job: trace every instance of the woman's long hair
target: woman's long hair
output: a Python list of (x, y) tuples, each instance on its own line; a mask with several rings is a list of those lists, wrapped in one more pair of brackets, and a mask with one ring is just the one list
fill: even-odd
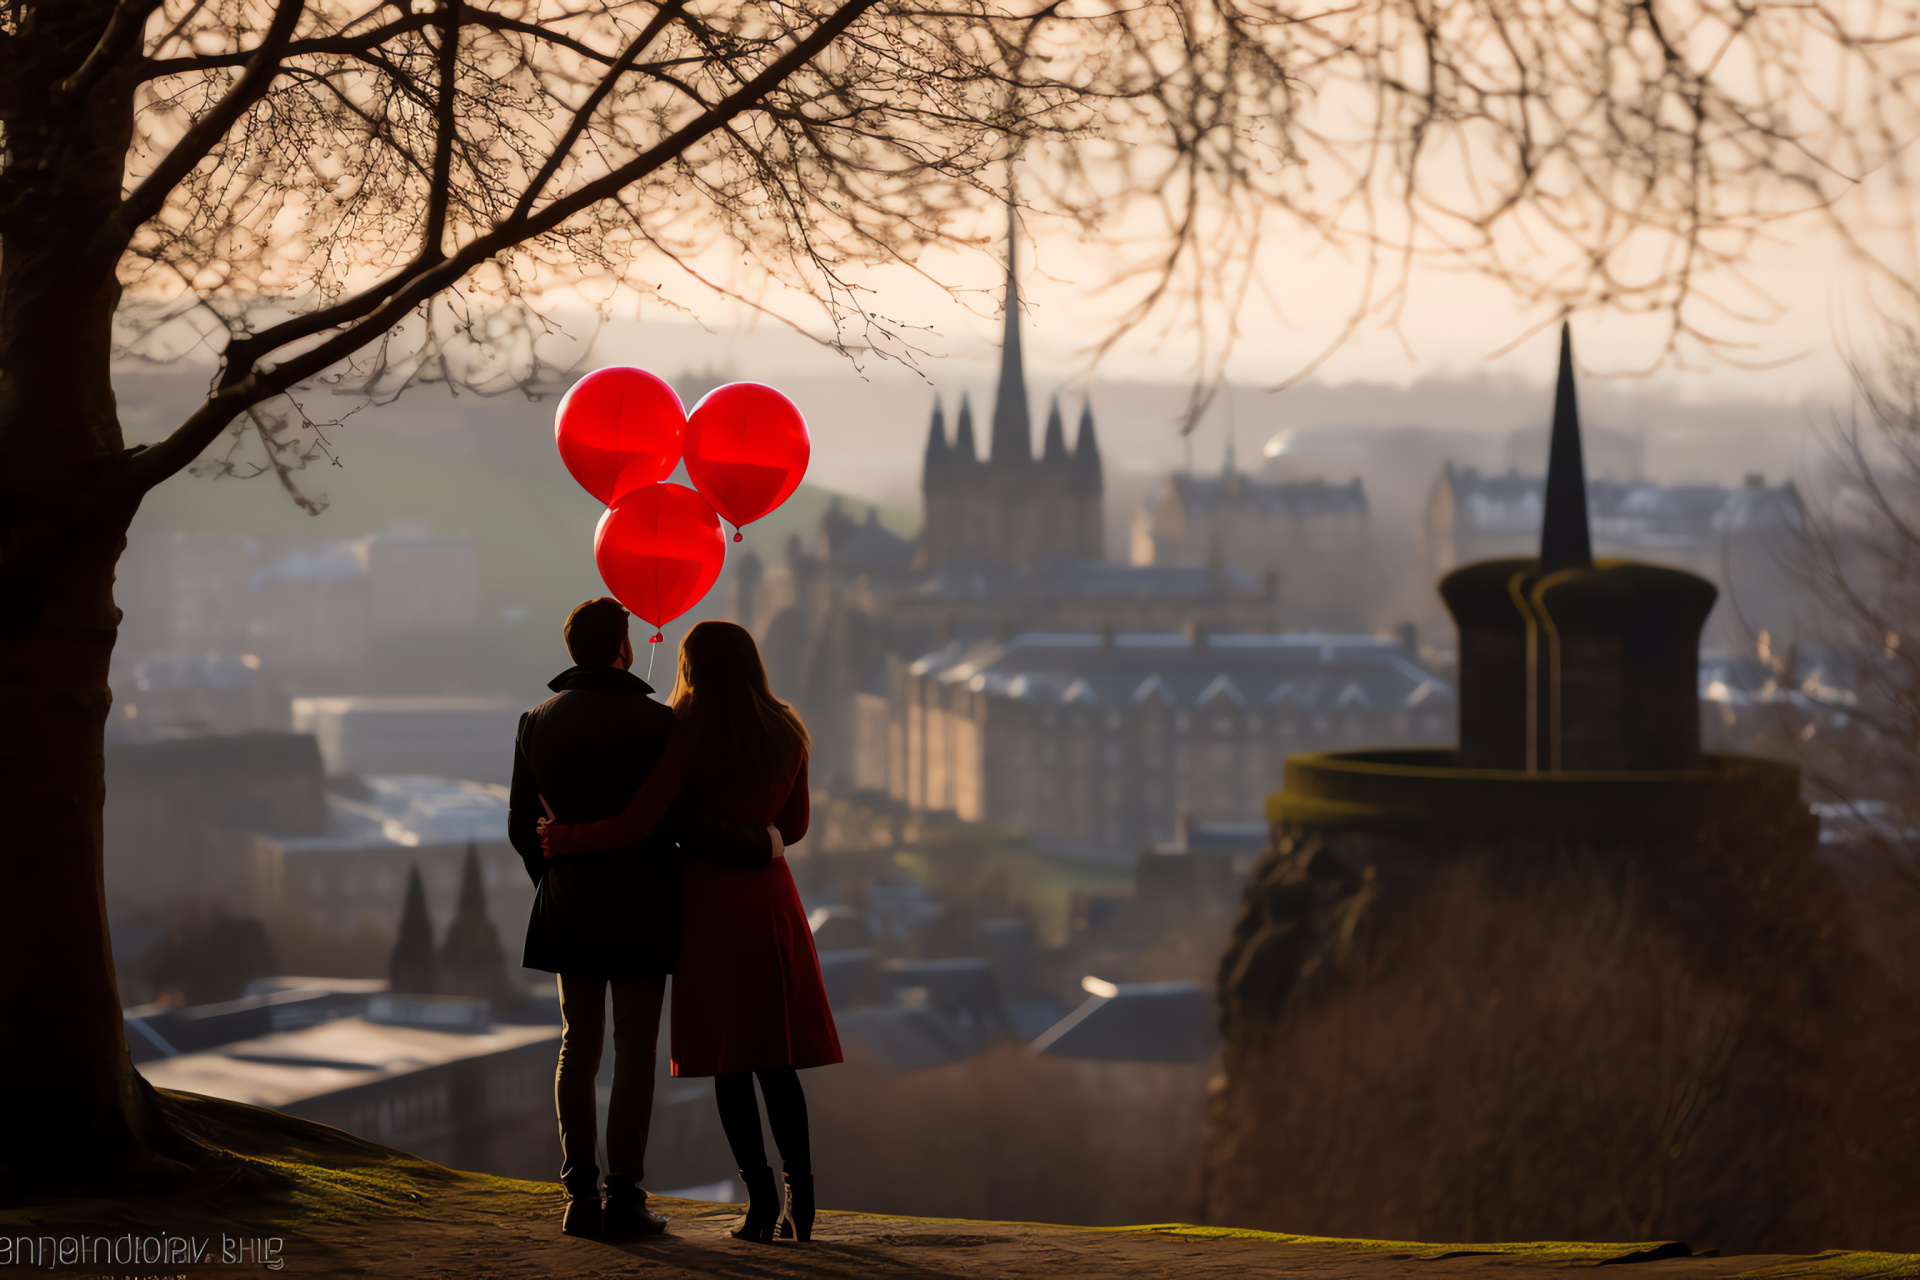
[(751, 786), (776, 781), (779, 775), (795, 768), (810, 749), (810, 736), (794, 709), (772, 694), (762, 659), (751, 633), (733, 622), (707, 620), (692, 627), (681, 644), (677, 680), (671, 704), (677, 716), (691, 721), (696, 733), (696, 772), (708, 780), (731, 778)]

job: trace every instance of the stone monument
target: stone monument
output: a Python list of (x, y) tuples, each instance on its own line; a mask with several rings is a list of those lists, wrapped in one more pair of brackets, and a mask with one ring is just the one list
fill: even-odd
[(1205, 1194), (1211, 1221), (1305, 1233), (1422, 1240), (1676, 1239), (1732, 1251), (1920, 1241), (1912, 1187), (1920, 1153), (1914, 1089), (1890, 1066), (1885, 1031), (1894, 996), (1852, 939), (1843, 893), (1817, 851), (1818, 828), (1791, 764), (1700, 752), (1696, 649), (1716, 589), (1692, 573), (1591, 556), (1570, 340), (1563, 331), (1540, 556), (1463, 565), (1438, 586), (1459, 628), (1459, 749), (1363, 751), (1292, 756), (1267, 807), (1274, 838), (1250, 877), (1217, 984), (1224, 1044), (1211, 1115)]

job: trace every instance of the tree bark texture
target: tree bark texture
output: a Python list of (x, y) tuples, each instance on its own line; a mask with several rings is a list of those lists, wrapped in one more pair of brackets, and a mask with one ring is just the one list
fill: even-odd
[(117, 1183), (130, 1174), (163, 1170), (183, 1148), (128, 1058), (108, 933), (102, 878), (103, 732), (111, 701), (107, 670), (120, 616), (113, 599), (114, 569), (140, 495), (130, 475), (110, 379), (111, 329), (120, 291), (116, 270), (124, 244), (101, 242), (117, 205), (134, 124), (132, 79), (115, 70), (74, 99), (63, 100), (58, 89), (95, 47), (114, 9), (113, 0), (69, 0), (25, 8), (0, 71), (0, 116), (6, 132), (5, 168), (0, 175), (0, 804), (10, 816), (0, 875), (0, 1089), (8, 1121), (0, 1127), (0, 1187), (9, 1197), (76, 1183)]

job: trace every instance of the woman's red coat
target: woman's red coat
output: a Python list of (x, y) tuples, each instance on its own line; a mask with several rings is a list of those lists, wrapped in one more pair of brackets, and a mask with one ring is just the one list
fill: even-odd
[[(737, 870), (690, 855), (683, 863), (680, 955), (673, 981), (671, 1029), (672, 1072), (676, 1076), (707, 1076), (781, 1066), (804, 1068), (842, 1062), (842, 1053), (822, 980), (808, 921), (784, 857), (757, 871)], [(648, 833), (686, 785), (694, 786), (697, 799), (725, 817), (750, 824), (775, 826), (788, 846), (805, 837), (809, 821), (807, 760), (802, 756), (794, 770), (745, 796), (724, 780), (692, 777), (692, 728), (684, 721), (625, 813), (603, 822), (550, 828), (549, 847), (554, 853), (586, 852), (638, 842), (633, 832)]]

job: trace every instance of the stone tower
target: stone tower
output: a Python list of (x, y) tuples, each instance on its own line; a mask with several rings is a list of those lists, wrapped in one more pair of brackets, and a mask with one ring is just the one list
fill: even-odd
[(1697, 661), (1700, 634), (1718, 593), (1709, 581), (1684, 571), (1625, 561), (1593, 561), (1569, 331), (1563, 326), (1539, 557), (1484, 561), (1460, 567), (1442, 579), (1439, 590), (1458, 626), (1460, 645), (1460, 764), (1470, 768), (1522, 769), (1528, 772), (1686, 768), (1700, 755)]

